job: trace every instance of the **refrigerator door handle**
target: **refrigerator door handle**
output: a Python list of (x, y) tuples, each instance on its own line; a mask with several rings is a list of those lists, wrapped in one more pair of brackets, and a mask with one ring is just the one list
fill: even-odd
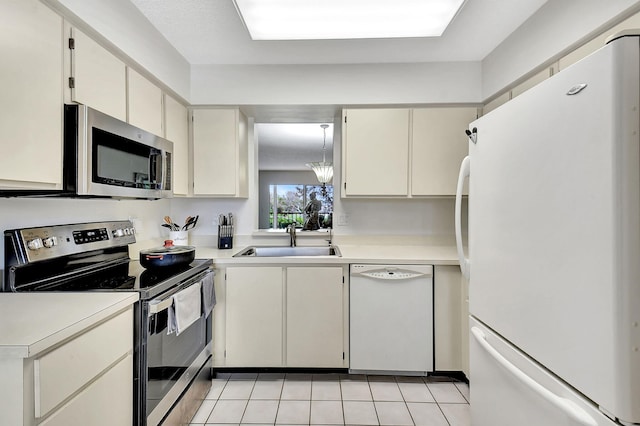
[(471, 332), (477, 341), (486, 352), (490, 355), (504, 368), (521, 382), (537, 394), (550, 403), (581, 424), (587, 426), (598, 426), (597, 422), (584, 410), (571, 400), (558, 396), (537, 382), (515, 366), (500, 354), (486, 339), (484, 332), (477, 327), (472, 327)]
[(470, 273), (470, 265), (469, 260), (465, 255), (462, 240), (461, 212), (462, 202), (462, 193), (465, 179), (470, 176), (470, 157), (466, 155), (461, 164), (457, 185), (455, 204), (455, 233), (457, 250), (461, 271), (464, 277), (469, 281)]

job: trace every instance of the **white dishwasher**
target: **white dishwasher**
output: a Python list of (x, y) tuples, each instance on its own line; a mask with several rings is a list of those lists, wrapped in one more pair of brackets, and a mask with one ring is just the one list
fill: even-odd
[(356, 265), (351, 265), (350, 278), (350, 372), (357, 373), (424, 375), (433, 371), (434, 362), (433, 294), (433, 269), (431, 265)]

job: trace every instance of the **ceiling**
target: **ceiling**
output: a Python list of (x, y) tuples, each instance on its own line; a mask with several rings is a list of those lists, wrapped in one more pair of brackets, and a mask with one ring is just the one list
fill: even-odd
[[(304, 163), (321, 161), (324, 138), (323, 130), (318, 123), (258, 123), (255, 127), (259, 149), (259, 169), (275, 171), (286, 170), (310, 170)], [(326, 133), (326, 161), (332, 162), (333, 140), (333, 124), (329, 124)]]
[[(467, 0), (442, 37), (389, 39), (331, 40), (252, 41), (231, 0), (130, 0), (190, 64), (244, 65), (265, 64), (345, 64), (480, 61), (544, 4), (548, 0)], [(271, 123), (265, 126), (256, 126), (255, 133), (259, 149), (259, 168), (267, 170), (302, 170), (305, 162), (320, 161), (322, 153), (322, 133), (318, 123), (331, 122), (340, 107), (334, 105), (314, 106), (263, 106), (243, 106), (243, 111), (257, 123)], [(331, 154), (333, 129), (327, 131), (327, 153)], [(274, 123), (306, 123), (315, 124), (279, 124)]]
[(321, 64), (396, 63), (457, 61), (480, 61), (546, 2), (546, 0), (467, 0), (441, 38), (428, 38), (337, 40), (252, 41), (237, 12), (232, 0), (131, 0), (176, 49), (192, 64)]

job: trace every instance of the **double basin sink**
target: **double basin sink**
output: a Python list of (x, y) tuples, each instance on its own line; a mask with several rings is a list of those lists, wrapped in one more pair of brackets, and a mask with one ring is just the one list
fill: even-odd
[(235, 257), (290, 257), (294, 256), (329, 257), (341, 257), (341, 254), (337, 246), (261, 246), (249, 246), (232, 256)]

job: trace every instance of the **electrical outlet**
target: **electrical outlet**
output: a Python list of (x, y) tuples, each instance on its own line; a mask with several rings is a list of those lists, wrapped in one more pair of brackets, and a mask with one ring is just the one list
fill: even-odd
[(337, 225), (340, 226), (347, 226), (349, 223), (350, 215), (348, 214), (341, 214), (339, 215), (338, 216), (338, 220)]

